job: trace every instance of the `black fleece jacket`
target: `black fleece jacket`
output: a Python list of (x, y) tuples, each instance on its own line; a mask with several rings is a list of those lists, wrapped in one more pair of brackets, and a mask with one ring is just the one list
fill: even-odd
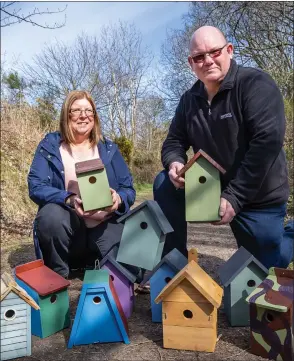
[(253, 68), (239, 66), (232, 59), (229, 71), (222, 82), (219, 90), (209, 106), (204, 85), (199, 79), (193, 87), (182, 95), (162, 148), (162, 164), (167, 170), (172, 162), (177, 161), (185, 164), (187, 160), (186, 152), (191, 147), (195, 153), (201, 148), (226, 170), (226, 174), (221, 176), (222, 196), (231, 203), (236, 213), (243, 209), (268, 207), (281, 204), (287, 201), (289, 195), (288, 174), (285, 153), (282, 149), (285, 131), (285, 120), (283, 100), (280, 91), (271, 77), (263, 71)]

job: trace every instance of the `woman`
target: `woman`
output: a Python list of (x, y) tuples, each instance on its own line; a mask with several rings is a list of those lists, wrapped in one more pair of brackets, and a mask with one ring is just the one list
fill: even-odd
[[(135, 200), (135, 191), (133, 187), (132, 177), (116, 145), (103, 137), (101, 133), (100, 122), (93, 99), (87, 91), (73, 91), (68, 94), (63, 104), (60, 117), (60, 131), (47, 134), (38, 146), (32, 163), (28, 177), (29, 196), (40, 207), (35, 220), (35, 234), (39, 242), (45, 265), (64, 277), (68, 277), (70, 270), (78, 268), (85, 268), (87, 264), (93, 265), (95, 259), (103, 257), (120, 241), (123, 225), (116, 223), (117, 218), (127, 212)], [(96, 158), (100, 158), (104, 164), (108, 178), (112, 196), (113, 205), (101, 211), (84, 212), (78, 186), (75, 170), (75, 163)]]

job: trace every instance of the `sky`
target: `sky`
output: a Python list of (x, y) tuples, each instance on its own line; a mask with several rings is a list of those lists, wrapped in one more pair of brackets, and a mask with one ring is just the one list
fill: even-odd
[(99, 36), (99, 32), (102, 26), (116, 23), (120, 20), (134, 23), (137, 28), (142, 34), (142, 42), (144, 46), (148, 46), (157, 58), (159, 57), (161, 45), (165, 39), (167, 29), (178, 29), (183, 27), (182, 17), (188, 10), (189, 6), (189, 2), (149, 2), (144, 2), (28, 2), (16, 2), (15, 7), (25, 14), (33, 10), (37, 7), (40, 11), (47, 9), (51, 10), (64, 9), (67, 4), (65, 12), (59, 14), (47, 15), (37, 18), (43, 24), (46, 22), (51, 25), (55, 22), (64, 22), (64, 14), (66, 14), (66, 23), (64, 27), (52, 30), (40, 28), (27, 23), (21, 23), (14, 25), (1, 28), (1, 56), (4, 61), (4, 68), (9, 69), (17, 69), (18, 65), (23, 62), (31, 63), (34, 55), (39, 54), (46, 43), (53, 44), (57, 39), (70, 45), (80, 33), (83, 32), (89, 35), (95, 35)]

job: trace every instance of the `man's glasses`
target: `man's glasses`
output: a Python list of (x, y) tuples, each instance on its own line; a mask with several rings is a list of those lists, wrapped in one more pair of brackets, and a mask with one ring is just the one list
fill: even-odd
[(94, 115), (95, 113), (95, 111), (91, 109), (82, 109), (76, 108), (78, 109), (72, 109), (70, 110), (70, 114), (71, 114), (75, 117), (80, 117), (82, 114), (82, 112), (85, 112), (86, 116), (88, 116), (89, 117)]
[(227, 42), (223, 47), (216, 49), (206, 53), (199, 54), (194, 56), (190, 56), (194, 63), (201, 63), (205, 61), (205, 58), (208, 54), (211, 58), (215, 58), (220, 56), (223, 50), (227, 44)]

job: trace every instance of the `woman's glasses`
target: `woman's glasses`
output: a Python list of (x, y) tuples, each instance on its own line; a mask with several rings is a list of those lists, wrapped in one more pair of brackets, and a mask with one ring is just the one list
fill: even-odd
[(70, 114), (71, 114), (75, 117), (79, 117), (81, 116), (84, 111), (86, 115), (87, 116), (89, 117), (94, 115), (95, 113), (95, 111), (91, 109), (82, 109), (76, 108), (78, 109), (72, 109), (70, 110)]

